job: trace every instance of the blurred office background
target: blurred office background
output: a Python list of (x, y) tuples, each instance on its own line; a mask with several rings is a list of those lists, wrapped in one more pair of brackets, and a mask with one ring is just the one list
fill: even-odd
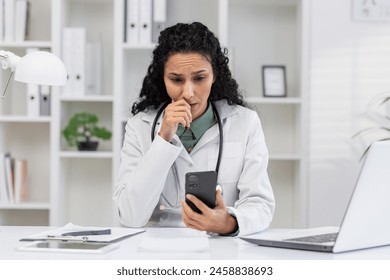
[[(307, 227), (340, 224), (362, 164), (361, 155), (373, 140), (389, 137), (384, 129), (377, 129), (352, 137), (363, 129), (387, 126), (386, 120), (374, 114), (389, 115), (388, 106), (377, 101), (390, 93), (390, 0), (94, 0), (0, 0), (0, 49), (11, 51), (21, 56), (28, 52), (40, 49), (52, 51), (63, 59), (68, 68), (69, 82), (65, 88), (31, 87), (11, 80), (5, 99), (0, 100), (0, 167), (4, 170), (0, 177), (0, 225), (62, 225), (68, 222), (83, 225), (116, 225), (112, 198), (122, 142), (124, 125), (130, 114), (130, 108), (137, 96), (160, 29), (178, 22), (200, 21), (209, 26), (229, 52), (231, 70), (252, 108), (257, 111), (261, 119), (270, 153), (269, 171), (277, 201), (277, 208), (272, 227)], [(112, 132), (112, 139), (100, 142), (97, 151), (81, 151), (68, 145), (61, 133), (71, 117), (80, 112), (89, 112), (99, 117), (99, 124)], [(275, 77), (284, 84), (273, 91), (266, 87), (266, 79), (276, 78), (271, 75), (263, 77), (263, 66), (279, 69)], [(1, 91), (6, 86), (10, 73), (4, 69), (0, 75)]]

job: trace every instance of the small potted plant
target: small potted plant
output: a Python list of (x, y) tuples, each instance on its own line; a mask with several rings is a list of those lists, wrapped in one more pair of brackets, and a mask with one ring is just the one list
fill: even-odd
[(97, 139), (107, 140), (111, 139), (112, 132), (103, 127), (98, 127), (98, 117), (93, 114), (85, 112), (80, 112), (82, 113), (77, 113), (72, 116), (62, 133), (70, 147), (77, 146), (79, 151), (97, 151), (98, 143)]

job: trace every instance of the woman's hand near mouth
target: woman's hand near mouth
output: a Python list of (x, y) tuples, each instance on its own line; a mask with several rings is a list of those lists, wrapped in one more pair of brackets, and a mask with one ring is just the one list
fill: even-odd
[(189, 128), (192, 121), (191, 106), (188, 102), (183, 99), (176, 101), (172, 100), (172, 102), (167, 106), (165, 110), (161, 127), (159, 134), (162, 138), (169, 142), (171, 141), (173, 137), (177, 130), (179, 124), (185, 127)]

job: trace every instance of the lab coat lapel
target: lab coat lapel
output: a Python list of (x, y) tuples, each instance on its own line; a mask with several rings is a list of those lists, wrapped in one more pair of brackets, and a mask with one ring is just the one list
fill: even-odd
[(180, 143), (181, 147), (182, 148), (180, 153), (179, 156), (180, 159), (184, 160), (189, 163), (193, 164), (193, 160), (192, 159), (186, 150), (181, 141), (179, 137), (175, 134), (173, 138), (177, 143)]
[(216, 138), (219, 134), (218, 125), (216, 124), (206, 131), (199, 141), (195, 146), (192, 152), (193, 154), (203, 146), (205, 145)]

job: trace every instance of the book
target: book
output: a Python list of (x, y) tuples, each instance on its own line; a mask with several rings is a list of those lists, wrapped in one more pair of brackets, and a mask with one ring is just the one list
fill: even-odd
[(15, 159), (15, 165), (14, 174), (15, 178), (14, 182), (15, 196), (15, 203), (25, 202), (26, 201), (28, 196), (27, 181), (27, 160), (23, 159)]
[(8, 199), (7, 189), (7, 185), (5, 173), (5, 160), (6, 154), (4, 153), (0, 153), (0, 202), (1, 204), (5, 204), (9, 202)]
[(9, 203), (14, 203), (14, 182), (13, 165), (14, 159), (12, 158), (10, 153), (9, 153), (5, 155), (5, 173), (6, 185), (7, 195), (7, 199)]

